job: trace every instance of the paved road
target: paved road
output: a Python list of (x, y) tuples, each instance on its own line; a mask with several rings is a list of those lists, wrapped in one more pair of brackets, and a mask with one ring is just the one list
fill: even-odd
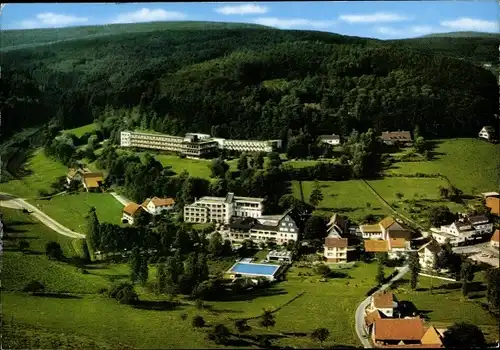
[(124, 205), (125, 206), (132, 202), (131, 201), (124, 197), (120, 195), (115, 192), (111, 192), (110, 194), (118, 201)]
[[(364, 317), (365, 313), (365, 309), (370, 302), (370, 295), (366, 299), (361, 302), (356, 311), (355, 317), (356, 331), (358, 337), (364, 348), (371, 348), (373, 347), (370, 342), (368, 337), (364, 337), (368, 335), (365, 330), (364, 324), (365, 322)], [(382, 291), (386, 289), (396, 281), (402, 278), (409, 270), (409, 266), (405, 266), (399, 269), (399, 273), (395, 276), (387, 283), (381, 286), (377, 291)]]
[(52, 229), (58, 233), (72, 238), (85, 238), (85, 235), (73, 231), (62, 225), (41, 211), (36, 207), (27, 202), (23, 199), (16, 197), (6, 193), (0, 193), (0, 206), (5, 207), (17, 209), (26, 209), (30, 211), (32, 215), (48, 227)]

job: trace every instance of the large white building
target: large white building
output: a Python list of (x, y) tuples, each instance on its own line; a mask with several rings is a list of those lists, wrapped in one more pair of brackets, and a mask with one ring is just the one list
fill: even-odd
[(477, 216), (472, 216), (465, 218), (461, 218), (460, 221), (456, 221), (449, 225), (442, 225), (439, 229), (431, 227), (432, 235), (438, 243), (443, 244), (447, 241), (454, 246), (473, 242), (478, 237), (490, 234), (493, 230), (493, 225), (486, 216), (479, 215)]
[(226, 197), (212, 197), (208, 196), (200, 198), (193, 203), (184, 207), (184, 221), (194, 223), (211, 223), (211, 222), (228, 224), (232, 216), (245, 217), (252, 217), (254, 218), (261, 217), (264, 207), (262, 198), (242, 197), (234, 196), (234, 193), (228, 193)]
[(180, 136), (175, 136), (157, 133), (146, 133), (140, 132), (122, 131), (120, 135), (121, 136), (120, 143), (121, 147), (133, 147), (154, 149), (181, 153), (187, 156), (196, 158), (209, 157), (214, 154), (217, 149), (223, 149), (231, 151), (246, 152), (271, 152), (282, 147), (282, 140), (238, 140), (219, 138), (212, 138), (209, 134), (193, 133), (187, 133), (184, 137)]
[(229, 240), (233, 243), (238, 243), (246, 240), (250, 240), (256, 243), (261, 243), (274, 242), (278, 244), (285, 244), (291, 241), (297, 242), (299, 238), (299, 229), (295, 221), (290, 214), (291, 210), (287, 210), (286, 212), (280, 215), (273, 215), (261, 216), (256, 218), (252, 217), (240, 217), (236, 216), (231, 218), (229, 225), (229, 229), (224, 233), (224, 238)]

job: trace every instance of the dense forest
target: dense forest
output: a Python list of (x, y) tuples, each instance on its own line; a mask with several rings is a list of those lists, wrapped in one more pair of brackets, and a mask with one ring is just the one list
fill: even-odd
[[(3, 52), (0, 104), (2, 108), (4, 138), (22, 129), (56, 119), (63, 128), (77, 127), (113, 114), (117, 132), (122, 126), (119, 113), (135, 108), (141, 110), (142, 127), (175, 134), (191, 131), (214, 133), (218, 136), (238, 138), (282, 138), (303, 132), (313, 136), (334, 132), (347, 136), (353, 128), (362, 132), (372, 128), (377, 132), (390, 129), (413, 129), (419, 125), (422, 134), (429, 136), (472, 136), (482, 125), (491, 123), (493, 116), (498, 110), (498, 90), (495, 75), (478, 65), (478, 55), (494, 56), (498, 46), (498, 38), (465, 38), (476, 43), (463, 49), (448, 43), (448, 39), (430, 38), (390, 42), (311, 31), (286, 31), (263, 28), (209, 28), (204, 30), (152, 28), (93, 37), (59, 42), (46, 45)], [(429, 45), (429, 40), (439, 40), (435, 45)]]

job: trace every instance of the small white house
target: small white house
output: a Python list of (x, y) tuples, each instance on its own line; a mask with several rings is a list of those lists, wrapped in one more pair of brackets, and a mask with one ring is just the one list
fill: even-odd
[(442, 250), (441, 246), (433, 239), (421, 247), (418, 251), (419, 262), (421, 267), (425, 269), (433, 269), (437, 261), (438, 254), (440, 254)]
[(333, 135), (321, 135), (320, 134), (319, 139), (321, 143), (325, 143), (333, 146), (340, 145), (340, 136), (335, 134), (331, 134)]
[(371, 303), (369, 307), (370, 312), (377, 310), (387, 317), (392, 318), (394, 315), (394, 310), (399, 306), (392, 292), (385, 291), (381, 291), (374, 294), (371, 298)]
[(133, 225), (136, 217), (143, 209), (143, 207), (137, 204), (132, 202), (123, 208), (122, 213), (122, 221), (127, 222), (131, 225)]
[(163, 211), (167, 211), (173, 209), (175, 205), (175, 200), (172, 198), (162, 198), (154, 197), (150, 199), (149, 198), (145, 200), (142, 206), (146, 211), (153, 215), (158, 215), (162, 213)]
[(491, 126), (484, 126), (480, 131), (478, 135), (479, 138), (482, 138), (487, 140), (491, 140), (495, 138), (495, 131), (493, 127)]

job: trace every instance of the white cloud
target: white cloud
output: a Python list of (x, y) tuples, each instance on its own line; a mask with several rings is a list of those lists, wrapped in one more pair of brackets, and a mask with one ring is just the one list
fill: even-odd
[(298, 18), (292, 19), (283, 19), (272, 17), (261, 17), (254, 20), (254, 24), (255, 23), (267, 26), (279, 28), (284, 29), (299, 28), (310, 28), (319, 29), (331, 27), (337, 23), (335, 21), (323, 20), (314, 20)]
[(462, 17), (454, 20), (447, 20), (439, 22), (442, 26), (451, 30), (460, 31), (483, 31), (487, 32), (492, 31), (499, 31), (499, 26), (497, 22), (493, 21), (484, 20), (471, 18)]
[(397, 29), (390, 27), (382, 26), (378, 26), (380, 27), (376, 27), (375, 30), (378, 34), (380, 34), (384, 36), (394, 37), (395, 36), (399, 36), (405, 33), (405, 31), (403, 30)]
[(268, 8), (265, 6), (261, 6), (253, 4), (242, 4), (244, 5), (230, 6), (226, 6), (217, 8), (213, 11), (225, 15), (237, 15), (258, 14), (264, 14), (268, 12)]
[(356, 14), (340, 15), (338, 20), (344, 21), (350, 23), (374, 23), (389, 22), (393, 22), (406, 21), (412, 19), (404, 15), (393, 13), (377, 12), (370, 14)]
[(157, 21), (180, 20), (187, 18), (184, 13), (175, 11), (168, 11), (161, 9), (153, 9), (143, 8), (133, 12), (123, 13), (118, 15), (112, 22), (115, 23), (127, 23), (150, 22)]
[(41, 14), (36, 15), (36, 19), (30, 19), (21, 21), (21, 27), (27, 29), (31, 28), (54, 27), (62, 27), (77, 24), (81, 24), (87, 22), (89, 18), (83, 17), (79, 17), (70, 15), (62, 14), (58, 14), (51, 12), (39, 13)]

